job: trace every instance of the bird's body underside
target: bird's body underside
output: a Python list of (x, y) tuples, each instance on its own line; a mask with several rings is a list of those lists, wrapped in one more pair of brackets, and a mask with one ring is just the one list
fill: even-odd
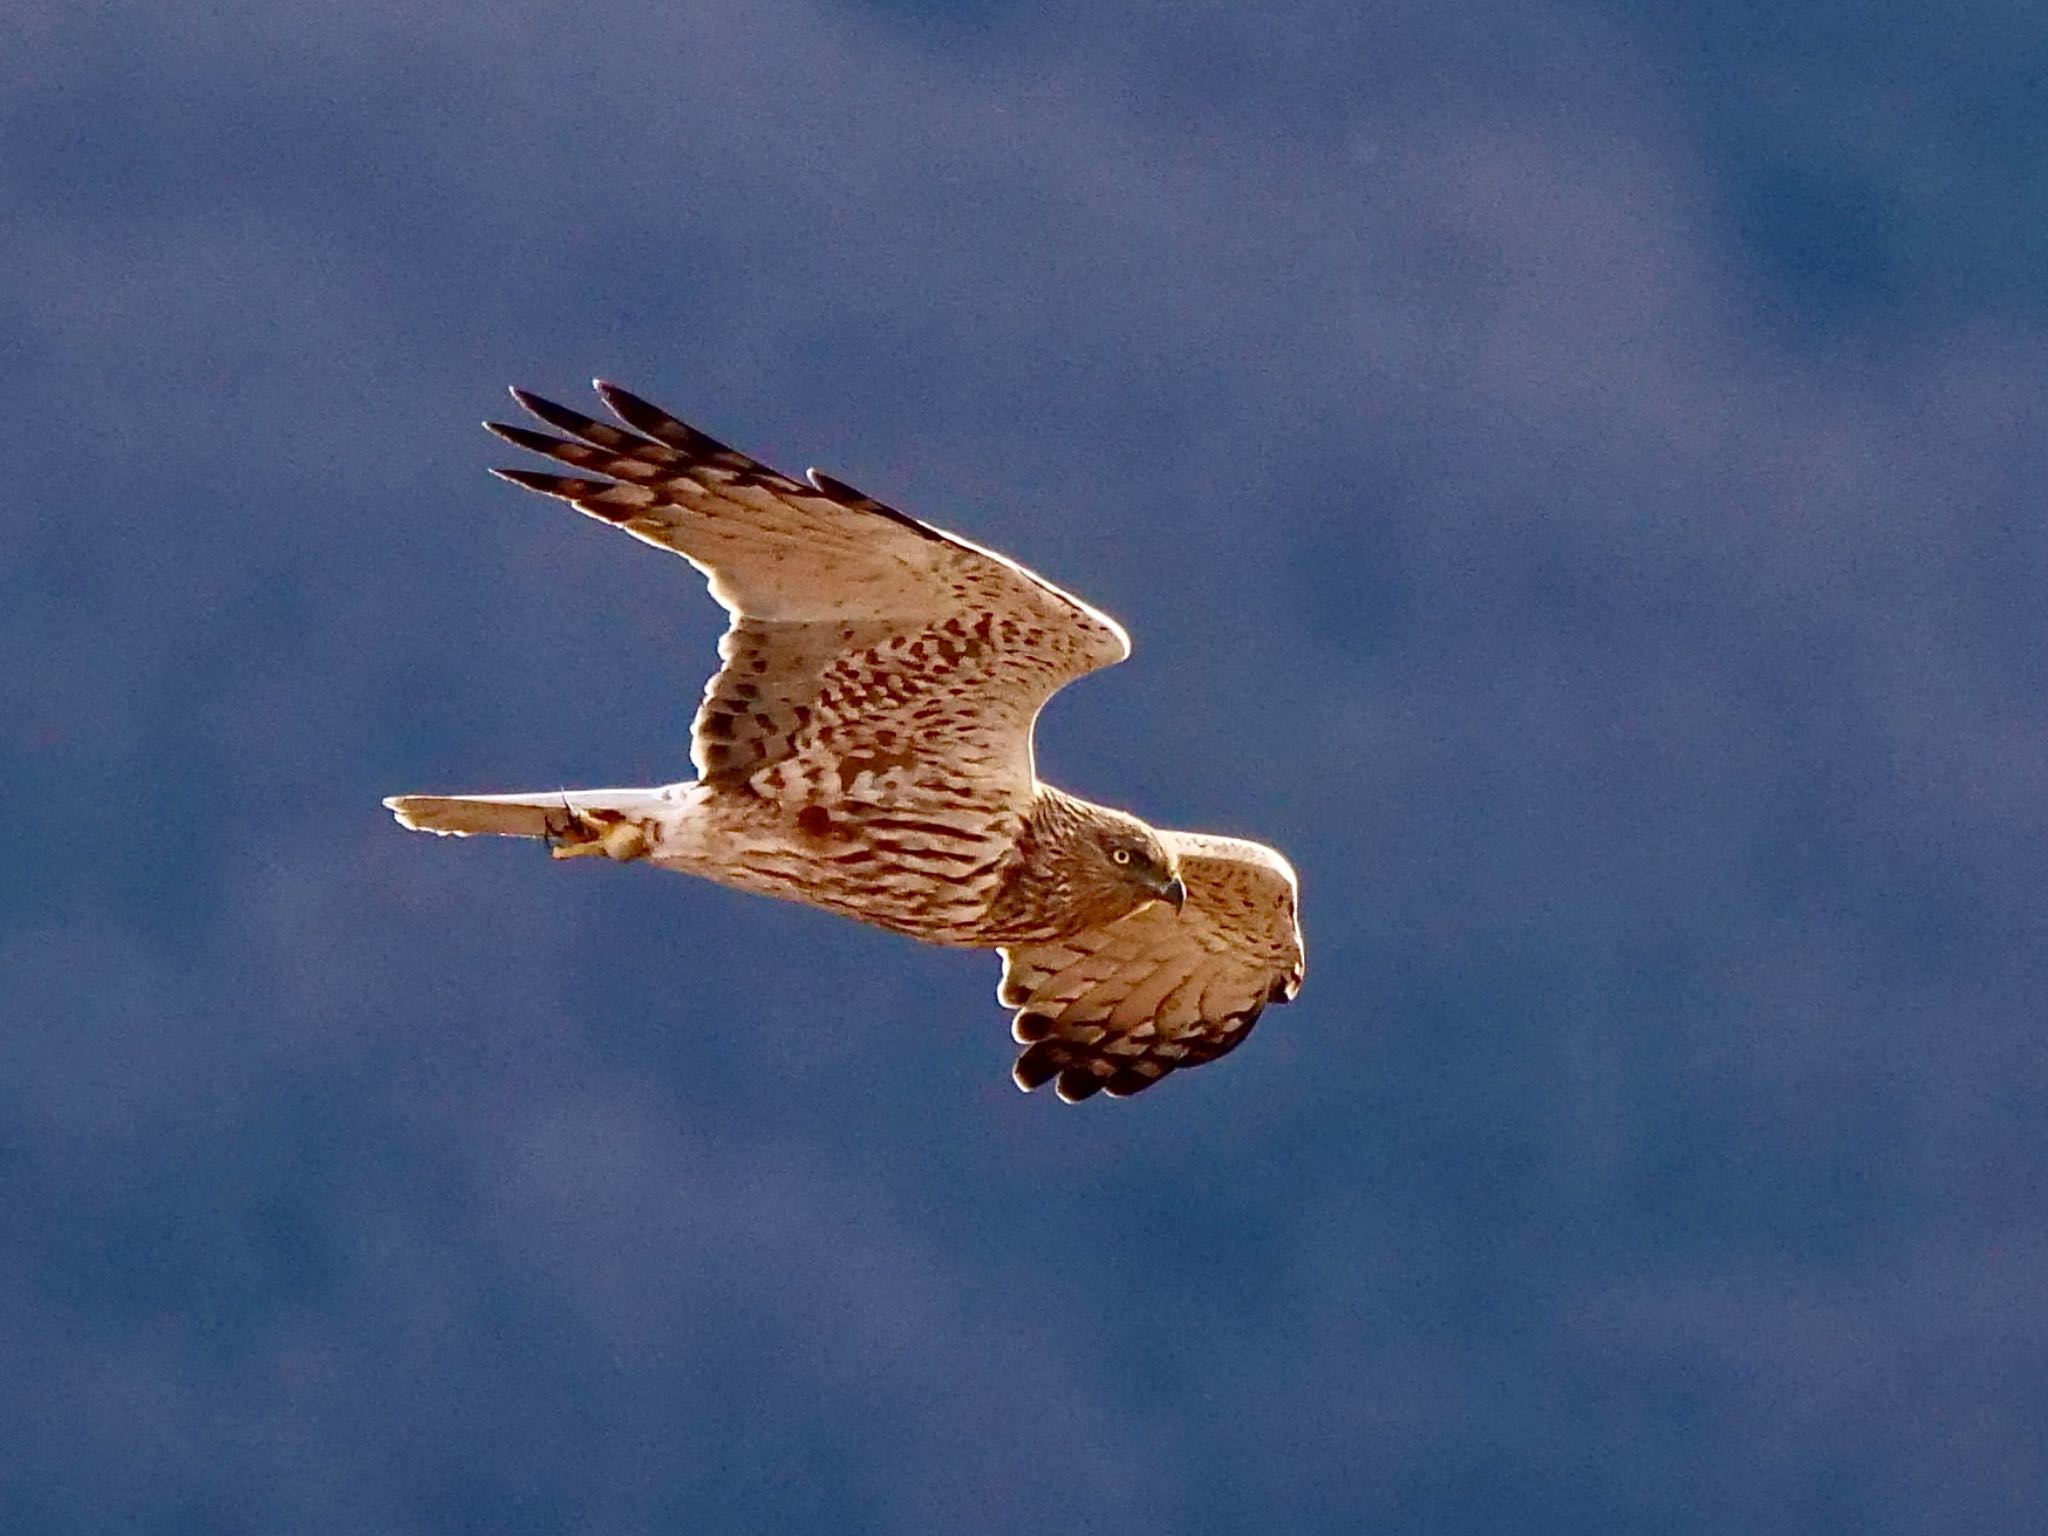
[(577, 790), (474, 797), (399, 796), (386, 804), (411, 829), (454, 835), (506, 835), (547, 840), (556, 858), (605, 857), (621, 862), (640, 860), (755, 894), (800, 901), (933, 944), (982, 949), (1060, 938), (1073, 924), (1018, 913), (1003, 888), (1020, 867), (1015, 848), (1025, 818), (1007, 813), (990, 817), (970, 805), (903, 798), (839, 800), (830, 811), (811, 801), (793, 810), (745, 787), (691, 781), (650, 789)]
[(1036, 780), (1030, 733), (1043, 702), (1067, 681), (1126, 656), (1129, 642), (1115, 622), (1000, 556), (909, 518), (813, 471), (805, 486), (731, 451), (620, 389), (598, 386), (622, 426), (603, 423), (515, 390), (520, 403), (567, 438), (492, 425), (507, 440), (607, 480), (499, 470), (513, 482), (563, 499), (699, 566), (733, 617), (692, 732), (697, 779), (657, 788), (465, 796), (397, 796), (386, 802), (405, 826), (430, 832), (545, 838), (557, 856), (643, 860), (755, 893), (803, 901), (934, 944), (1004, 950), (1003, 1000), (1017, 1010), (1020, 1086), (1055, 1082), (1063, 1098), (1127, 1094), (1234, 1047), (1267, 1003), (1292, 997), (1302, 975), (1294, 876), (1282, 858), (1257, 844), (1157, 831), (1125, 813), (1077, 799)]

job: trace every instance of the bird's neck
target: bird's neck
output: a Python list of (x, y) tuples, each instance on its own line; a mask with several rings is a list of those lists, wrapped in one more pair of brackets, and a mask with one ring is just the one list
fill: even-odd
[(1083, 835), (1085, 830), (1105, 809), (1041, 781), (1036, 787), (1036, 797), (1027, 822), (1027, 833), (1046, 846), (1055, 847)]

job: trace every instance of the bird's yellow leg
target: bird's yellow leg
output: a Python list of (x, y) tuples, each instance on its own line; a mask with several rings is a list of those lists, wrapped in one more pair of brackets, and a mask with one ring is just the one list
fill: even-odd
[(552, 858), (606, 857), (623, 863), (644, 857), (651, 851), (652, 839), (646, 826), (614, 811), (588, 811), (567, 807), (566, 824), (558, 830), (550, 828), (550, 850)]

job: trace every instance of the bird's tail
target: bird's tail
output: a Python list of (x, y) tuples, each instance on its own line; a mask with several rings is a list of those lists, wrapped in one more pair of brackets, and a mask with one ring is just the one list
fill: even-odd
[(382, 802), (409, 829), (456, 836), (491, 835), (536, 838), (575, 837), (578, 827), (652, 818), (666, 805), (664, 792), (657, 788), (546, 791), (516, 794), (466, 796), (398, 795)]

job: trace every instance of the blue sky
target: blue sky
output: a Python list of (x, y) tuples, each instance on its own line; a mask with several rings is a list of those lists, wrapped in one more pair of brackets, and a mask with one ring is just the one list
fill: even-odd
[[(30, 3), (0, 93), (0, 321), (16, 480), (0, 504), (0, 782), (17, 814), (0, 915), (0, 1525), (32, 1530), (2008, 1531), (2048, 1500), (2048, 1065), (2042, 1049), (2048, 429), (2041, 19), (2024, 7), (1119, 7), (133, 7)], [(1261, 836), (1302, 870), (1309, 984), (1236, 1055), (1123, 1106), (1015, 1093), (993, 964), (669, 877), (403, 836), (376, 805), (387, 792), (672, 778), (720, 620), (689, 571), (484, 476), (508, 382), (572, 400), (601, 372), (783, 467), (813, 465), (1028, 562), (1123, 620), (1137, 654), (1056, 701), (1039, 736), (1047, 776), (1165, 824)]]

